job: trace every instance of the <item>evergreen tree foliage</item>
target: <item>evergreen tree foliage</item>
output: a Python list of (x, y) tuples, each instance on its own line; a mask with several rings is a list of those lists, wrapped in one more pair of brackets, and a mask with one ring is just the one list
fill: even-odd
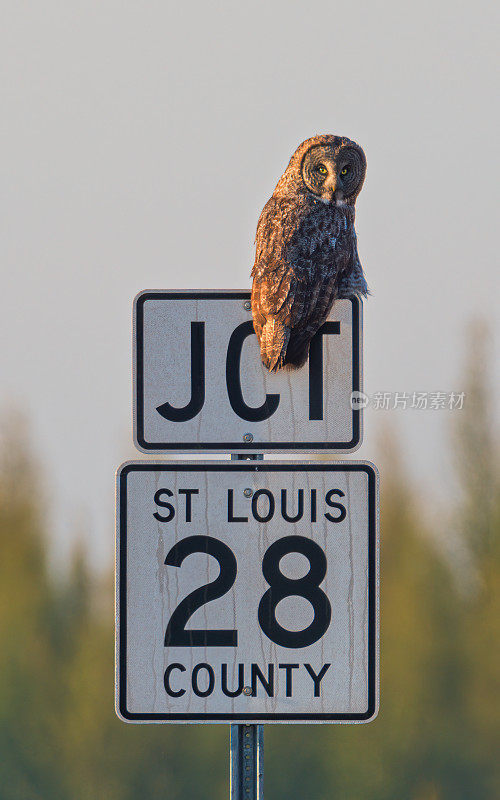
[[(477, 327), (466, 363), (466, 408), (457, 414), (453, 437), (460, 493), (452, 524), (467, 547), (475, 579), (466, 592), (436, 544), (437, 531), (425, 525), (420, 509), (421, 498), (410, 487), (401, 455), (386, 435), (381, 472), (381, 711), (370, 725), (266, 727), (266, 796), (275, 800), (362, 800), (496, 800), (500, 795), (498, 744), (500, 737), (500, 652), (498, 630), (500, 615), (500, 497), (491, 398), (486, 381), (486, 334)], [(114, 715), (113, 580), (98, 580), (87, 565), (85, 542), (81, 538), (63, 578), (50, 570), (47, 555), (51, 533), (39, 470), (30, 452), (25, 425), (10, 419), (0, 444), (0, 800), (218, 800), (228, 796), (228, 726), (161, 726), (125, 725)]]

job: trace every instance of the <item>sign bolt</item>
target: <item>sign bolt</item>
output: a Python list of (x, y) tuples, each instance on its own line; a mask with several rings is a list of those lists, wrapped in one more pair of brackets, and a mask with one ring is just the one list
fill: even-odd
[(243, 303), (243, 305), (244, 309), (248, 311), (251, 310), (251, 301), (248, 300)]
[(248, 487), (243, 490), (243, 492), (244, 496), (249, 498), (250, 497), (253, 495), (253, 490), (250, 488)]
[(253, 435), (250, 433), (245, 433), (243, 436), (243, 441), (247, 443), (251, 443), (253, 440)]
[[(248, 696), (252, 695), (252, 690), (250, 686), (245, 686), (243, 689), (243, 694), (247, 696)], [(249, 732), (246, 732), (246, 736), (249, 736)]]

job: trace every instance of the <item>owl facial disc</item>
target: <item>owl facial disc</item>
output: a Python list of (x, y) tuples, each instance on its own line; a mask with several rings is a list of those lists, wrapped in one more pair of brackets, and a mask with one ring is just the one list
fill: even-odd
[(314, 145), (305, 154), (302, 160), (301, 169), (302, 178), (307, 189), (325, 202), (344, 202), (353, 203), (361, 188), (365, 177), (366, 162), (363, 150), (353, 143), (337, 147), (329, 145)]

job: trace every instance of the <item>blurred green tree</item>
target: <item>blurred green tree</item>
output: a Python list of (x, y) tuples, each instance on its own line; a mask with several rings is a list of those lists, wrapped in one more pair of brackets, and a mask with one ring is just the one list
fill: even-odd
[(43, 528), (44, 513), (36, 467), (29, 451), (25, 426), (20, 418), (12, 417), (5, 427), (0, 468), (0, 750), (0, 796), (5, 800), (12, 800), (65, 797), (61, 772), (58, 768), (54, 745), (57, 735), (57, 685), (54, 674), (54, 655), (48, 633), (54, 608), (54, 595), (48, 571)]
[[(436, 545), (438, 532), (424, 522), (420, 509), (421, 498), (413, 491), (391, 436), (384, 433), (381, 471), (382, 529), (381, 586), (381, 711), (376, 721), (367, 726), (269, 726), (266, 730), (266, 794), (274, 800), (330, 800), (496, 800), (500, 795), (500, 776), (497, 753), (500, 730), (500, 698), (498, 624), (500, 616), (500, 512), (497, 447), (494, 436), (492, 400), (487, 383), (487, 333), (475, 325), (467, 358), (465, 410), (456, 413), (453, 437), (460, 492), (452, 517), (439, 519), (455, 546), (468, 550), (467, 568), (457, 572)], [(228, 728), (224, 726), (136, 726), (122, 724), (113, 712), (113, 587), (111, 578), (99, 579), (88, 569), (84, 539), (80, 537), (65, 575), (55, 574), (47, 562), (50, 533), (40, 472), (30, 451), (26, 424), (10, 418), (0, 443), (0, 800), (195, 800), (217, 800), (228, 796)]]
[(498, 632), (500, 617), (500, 487), (498, 455), (498, 445), (495, 434), (493, 394), (490, 383), (492, 351), (488, 328), (479, 320), (470, 325), (465, 368), (466, 381), (465, 386), (466, 400), (464, 413), (457, 416), (455, 436), (460, 499), (456, 513), (457, 526), (469, 551), (470, 562), (474, 577), (471, 589), (461, 596), (461, 629), (467, 676), (463, 688), (467, 712), (467, 729), (470, 753), (474, 756), (477, 774), (484, 792), (477, 797), (500, 798), (500, 772), (498, 754), (500, 742), (500, 639)]

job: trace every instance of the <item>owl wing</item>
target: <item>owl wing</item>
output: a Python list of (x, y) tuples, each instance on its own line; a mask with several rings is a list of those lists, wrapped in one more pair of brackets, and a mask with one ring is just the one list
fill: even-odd
[[(319, 226), (309, 219), (300, 218), (293, 203), (273, 198), (265, 206), (258, 223), (256, 239), (256, 259), (253, 270), (252, 306), (255, 331), (260, 341), (262, 361), (272, 372), (287, 363), (299, 366), (307, 356), (309, 342), (323, 322), (333, 302), (337, 267), (343, 258), (335, 259), (334, 242), (330, 226)], [(290, 342), (292, 359), (286, 356)]]
[(305, 296), (292, 261), (287, 254), (287, 243), (297, 223), (292, 204), (272, 196), (262, 211), (257, 227), (256, 240), (256, 257), (253, 269), (252, 306), (254, 328), (260, 343), (262, 360), (265, 366), (271, 371), (278, 369), (283, 363), (292, 327), (300, 318)]

